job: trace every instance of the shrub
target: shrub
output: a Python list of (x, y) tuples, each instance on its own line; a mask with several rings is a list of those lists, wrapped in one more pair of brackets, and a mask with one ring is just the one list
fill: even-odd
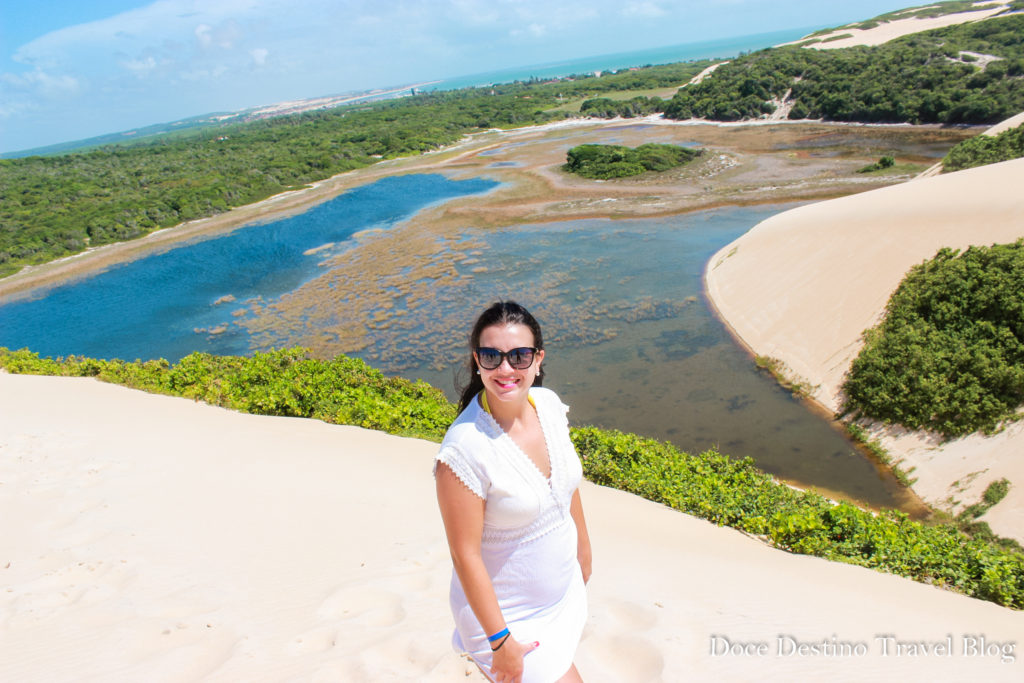
[(963, 141), (952, 148), (943, 159), (943, 172), (950, 172), (1024, 157), (1024, 124), (1015, 128), (1003, 132), (995, 136), (991, 136), (982, 134)]
[(857, 170), (858, 173), (868, 173), (887, 169), (893, 167), (895, 163), (894, 157), (890, 156), (882, 156), (877, 162), (863, 167)]
[(0, 347), (0, 366), (17, 373), (96, 377), (105, 381), (155, 392), (181, 396), (249, 413), (315, 418), (332, 423), (349, 424), (396, 434), (439, 441), (455, 416), (455, 409), (441, 391), (423, 382), (388, 377), (360, 360), (343, 356), (330, 360), (309, 359), (305, 350), (297, 348), (255, 354), (251, 357), (218, 356), (202, 353), (189, 354), (173, 367), (163, 360), (131, 363), (70, 357), (56, 360), (43, 358), (26, 350), (12, 351)]
[(1017, 410), (1024, 402), (1024, 298), (1024, 239), (1013, 244), (968, 248), (964, 253), (942, 248), (934, 259), (912, 268), (890, 299), (883, 322), (865, 333), (866, 343), (852, 365), (843, 387), (845, 395), (844, 413), (859, 413), (876, 420), (900, 424), (910, 429), (930, 429), (950, 438), (978, 431), (993, 433), (1005, 422), (1017, 418)]

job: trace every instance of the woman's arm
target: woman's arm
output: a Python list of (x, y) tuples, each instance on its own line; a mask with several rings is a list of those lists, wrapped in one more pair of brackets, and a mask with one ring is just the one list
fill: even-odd
[(575, 490), (572, 497), (570, 511), (577, 529), (577, 555), (585, 583), (589, 581), (592, 571), (592, 553), (591, 544), (584, 516), (579, 489)]
[[(467, 488), (445, 463), (439, 462), (436, 469), (435, 481), (439, 505), (455, 570), (470, 606), (487, 635), (495, 634), (506, 627), (493, 586), (482, 559), (481, 548), (484, 514), (484, 501)], [(497, 681), (519, 682), (523, 671), (523, 655), (535, 648), (536, 644), (525, 645), (516, 641), (513, 634), (492, 657), (492, 674)]]

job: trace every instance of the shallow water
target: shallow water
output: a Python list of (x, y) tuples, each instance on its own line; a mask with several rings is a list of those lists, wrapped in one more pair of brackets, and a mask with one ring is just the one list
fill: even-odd
[[(488, 270), (474, 273), (472, 285), (457, 291), (436, 290), (433, 297), (441, 316), (459, 330), (455, 339), (443, 339), (444, 357), (454, 359), (432, 368), (428, 358), (401, 373), (408, 377), (422, 377), (455, 397), (454, 384), (463, 359), (463, 337), (477, 312), (497, 298), (510, 298), (526, 305), (542, 323), (547, 348), (546, 381), (571, 407), (571, 422), (620, 429), (669, 440), (690, 453), (715, 448), (734, 457), (752, 457), (763, 470), (796, 483), (879, 506), (906, 507), (910, 497), (888, 472), (883, 472), (840, 432), (758, 370), (747, 353), (740, 349), (707, 305), (702, 292), (702, 269), (712, 254), (762, 220), (796, 204), (742, 208), (728, 208), (666, 218), (634, 220), (589, 220), (516, 227), (492, 232), (468, 231), (466, 235), (484, 239), (488, 245), (465, 270), (485, 264)], [(418, 327), (410, 324), (408, 349)]]
[[(401, 324), (373, 331), (363, 356), (386, 372), (427, 380), (454, 396), (453, 377), (464, 356), (464, 336), (477, 312), (497, 298), (514, 298), (530, 308), (545, 327), (548, 382), (572, 408), (572, 423), (601, 425), (670, 440), (691, 453), (714, 447), (732, 456), (750, 456), (769, 473), (878, 506), (902, 506), (907, 494), (838, 432), (758, 371), (710, 312), (702, 296), (702, 268), (712, 254), (762, 220), (793, 205), (721, 209), (659, 219), (572, 221), (489, 230), (465, 229), (463, 243), (471, 250), (450, 260), (465, 277), (454, 286), (433, 288), (429, 305), (403, 312)], [(438, 175), (409, 175), (385, 179), (356, 189), (298, 215), (169, 250), (42, 293), (37, 298), (0, 305), (0, 346), (27, 347), (44, 355), (85, 355), (108, 358), (178, 358), (194, 350), (233, 355), (254, 351), (252, 338), (232, 318), (254, 299), (270, 302), (322, 273), (324, 259), (353, 248), (356, 233), (387, 228), (435, 202), (496, 187), (490, 180), (452, 181)], [(400, 298), (392, 301), (396, 312), (405, 306)], [(373, 349), (397, 349), (398, 353), (380, 354)]]

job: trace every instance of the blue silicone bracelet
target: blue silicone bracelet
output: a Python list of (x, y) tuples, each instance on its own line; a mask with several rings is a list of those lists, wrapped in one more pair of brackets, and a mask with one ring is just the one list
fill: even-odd
[(492, 643), (505, 636), (510, 633), (507, 627), (500, 631), (488, 637), (488, 641)]

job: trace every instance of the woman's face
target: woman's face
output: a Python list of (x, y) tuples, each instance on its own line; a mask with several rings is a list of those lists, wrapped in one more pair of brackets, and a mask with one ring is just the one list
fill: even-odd
[[(503, 358), (501, 363), (497, 368), (490, 370), (481, 367), (475, 349), (474, 357), (489, 400), (506, 401), (524, 400), (534, 380), (544, 356), (544, 350), (537, 351), (531, 365), (524, 369), (512, 368), (507, 358)], [(487, 327), (481, 333), (478, 347), (488, 347), (504, 352), (517, 348), (534, 346), (534, 337), (532, 332), (527, 326), (520, 324), (501, 324)]]

